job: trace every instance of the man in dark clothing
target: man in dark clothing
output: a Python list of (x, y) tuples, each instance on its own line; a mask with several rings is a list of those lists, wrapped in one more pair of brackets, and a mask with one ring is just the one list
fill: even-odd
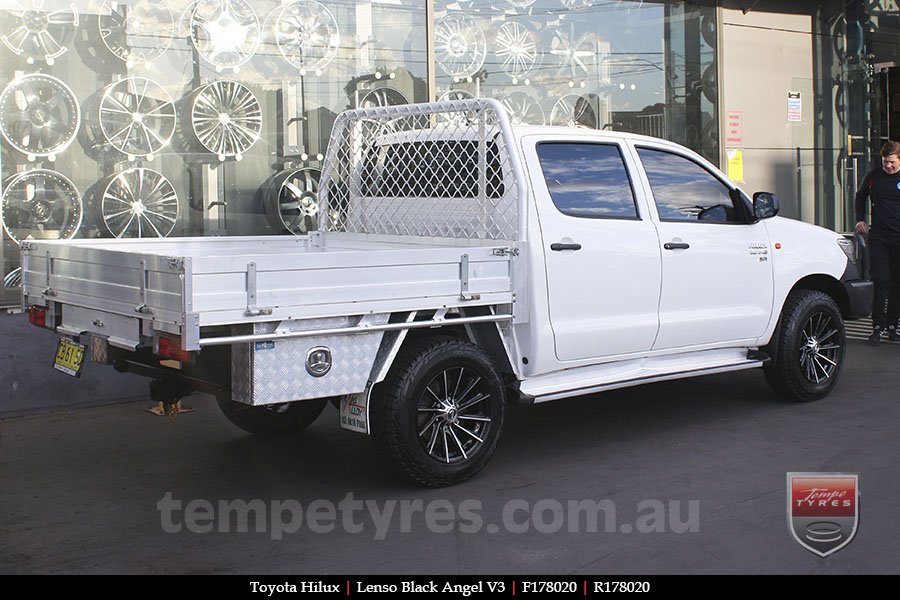
[[(871, 272), (874, 283), (874, 292), (872, 312), (873, 332), (869, 339), (873, 342), (880, 342), (886, 329), (890, 342), (900, 341), (900, 332), (897, 328), (900, 317), (900, 143), (890, 140), (881, 148), (882, 165), (866, 174), (855, 196), (856, 231), (868, 236)], [(871, 197), (871, 228), (865, 220), (867, 201)]]

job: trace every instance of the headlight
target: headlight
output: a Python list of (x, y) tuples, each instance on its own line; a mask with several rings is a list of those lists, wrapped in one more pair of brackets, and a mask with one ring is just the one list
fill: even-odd
[(847, 238), (841, 238), (837, 240), (837, 242), (841, 249), (845, 254), (850, 262), (856, 262), (857, 258), (857, 251), (856, 244), (854, 241)]

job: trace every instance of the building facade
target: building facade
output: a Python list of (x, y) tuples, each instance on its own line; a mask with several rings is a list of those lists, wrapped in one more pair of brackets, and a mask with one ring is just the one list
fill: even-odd
[(31, 238), (261, 235), (300, 235), (317, 225), (315, 195), (329, 133), (337, 113), (345, 109), (452, 98), (491, 97), (501, 100), (515, 122), (629, 131), (667, 138), (695, 149), (751, 191), (762, 189), (778, 192), (786, 215), (842, 230), (852, 225), (852, 193), (883, 139), (900, 134), (900, 11), (895, 0), (832, 0), (783, 2), (708, 0), (0, 0), (0, 215), (2, 223), (0, 306), (18, 305), (18, 242)]

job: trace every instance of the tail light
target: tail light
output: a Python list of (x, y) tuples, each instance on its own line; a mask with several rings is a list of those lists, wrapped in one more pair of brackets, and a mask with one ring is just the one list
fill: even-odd
[(47, 310), (45, 307), (37, 306), (31, 306), (28, 310), (28, 319), (31, 324), (42, 328), (46, 328), (47, 318)]
[(161, 335), (159, 338), (158, 355), (162, 358), (169, 358), (180, 362), (187, 363), (191, 362), (192, 357), (191, 352), (181, 349), (181, 338), (179, 337)]

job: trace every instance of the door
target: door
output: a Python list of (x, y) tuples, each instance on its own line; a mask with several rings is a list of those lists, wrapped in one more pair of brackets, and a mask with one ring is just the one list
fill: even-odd
[(659, 220), (658, 228), (662, 251), (662, 286), (659, 310), (660, 326), (654, 349), (666, 349), (753, 340), (765, 332), (772, 311), (774, 284), (768, 234), (764, 222), (749, 223), (750, 201), (734, 202), (724, 177), (695, 157), (651, 145), (636, 147)]
[(634, 168), (633, 159), (616, 141), (604, 142), (592, 138), (548, 140), (544, 138), (525, 137), (525, 153), (530, 169), (545, 259), (549, 313), (557, 357), (562, 362), (648, 351), (652, 347), (658, 328), (657, 314), (661, 279), (659, 246), (656, 230), (645, 205), (641, 206), (628, 172)]

